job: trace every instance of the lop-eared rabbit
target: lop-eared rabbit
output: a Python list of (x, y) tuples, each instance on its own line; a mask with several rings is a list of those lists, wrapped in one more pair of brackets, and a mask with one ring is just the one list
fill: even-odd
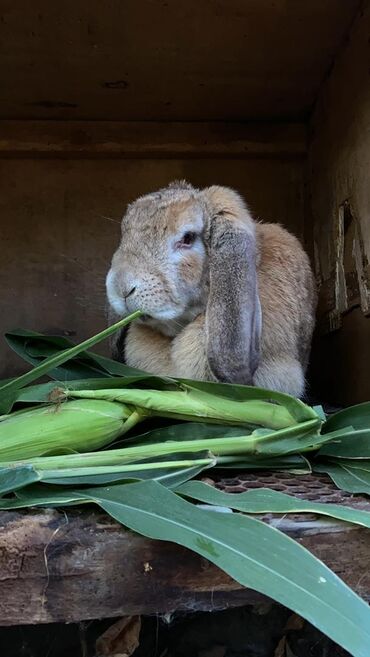
[(304, 394), (305, 376), (314, 324), (316, 301), (315, 283), (308, 257), (297, 238), (279, 225), (255, 222), (241, 196), (230, 188), (214, 186), (199, 190), (184, 182), (176, 182), (163, 189), (141, 197), (129, 206), (123, 218), (121, 242), (113, 257), (106, 281), (110, 322), (139, 309), (145, 314), (114, 341), (114, 357), (134, 367), (159, 375), (253, 385), (284, 392), (300, 397)]

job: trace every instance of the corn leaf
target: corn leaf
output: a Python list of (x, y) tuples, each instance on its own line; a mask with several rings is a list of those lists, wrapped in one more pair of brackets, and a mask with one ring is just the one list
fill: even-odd
[[(187, 422), (157, 428), (115, 443), (115, 447), (139, 445), (147, 445), (172, 441), (180, 442), (195, 439), (230, 438), (244, 436), (244, 428), (227, 425), (212, 424), (191, 422)], [(215, 466), (223, 469), (260, 470), (268, 469), (283, 470), (287, 469), (310, 473), (312, 468), (306, 458), (299, 454), (292, 454), (285, 456), (276, 456), (269, 458), (254, 455), (249, 458), (245, 456), (219, 458)]]
[(14, 402), (17, 397), (18, 390), (35, 381), (55, 368), (66, 362), (97, 343), (108, 337), (121, 328), (140, 316), (141, 312), (137, 311), (104, 330), (81, 343), (70, 348), (63, 350), (57, 354), (45, 359), (43, 362), (33, 369), (18, 377), (4, 384), (0, 388), (0, 414), (8, 413)]
[(226, 493), (199, 481), (189, 481), (178, 488), (176, 492), (184, 496), (209, 504), (221, 505), (247, 513), (256, 514), (274, 513), (278, 514), (299, 513), (313, 513), (330, 517), (370, 528), (370, 512), (354, 509), (343, 505), (319, 503), (304, 500), (276, 491), (268, 489), (256, 489), (240, 493)]
[(335, 431), (337, 435), (336, 439), (331, 442), (326, 444), (319, 452), (319, 456), (344, 459), (352, 458), (355, 459), (370, 459), (370, 403), (366, 402), (342, 410), (332, 415), (322, 427), (322, 433), (325, 434)]
[(356, 430), (366, 429), (370, 429), (370, 402), (365, 402), (342, 410), (330, 416), (330, 417), (324, 425), (322, 430), (324, 434), (341, 429), (344, 429), (348, 427), (352, 427)]
[(28, 465), (9, 468), (0, 468), (0, 496), (9, 493), (11, 493), (40, 480), (40, 474), (34, 470), (32, 466)]
[(39, 480), (46, 483), (68, 486), (87, 485), (104, 485), (112, 483), (125, 483), (150, 479), (159, 481), (167, 487), (174, 488), (194, 477), (204, 470), (211, 467), (215, 464), (215, 458), (205, 451), (192, 454), (181, 454), (171, 455), (154, 459), (145, 459), (137, 463), (112, 466), (102, 466), (71, 468), (61, 468), (54, 470), (42, 470), (38, 471)]
[(105, 468), (91, 468), (92, 474), (85, 472), (89, 469), (82, 469), (75, 474), (74, 470), (51, 471), (40, 472), (41, 476), (39, 480), (47, 484), (52, 484), (62, 486), (99, 486), (111, 484), (126, 484), (149, 479), (158, 481), (168, 488), (175, 488), (183, 483), (196, 476), (207, 466), (206, 465), (196, 466), (180, 467), (175, 470), (170, 470), (167, 468), (159, 468), (148, 471), (146, 470), (134, 469), (128, 472), (123, 468), (119, 469), (118, 466), (116, 472), (104, 473), (99, 471)]
[(215, 468), (224, 470), (249, 471), (260, 471), (273, 470), (278, 472), (287, 470), (292, 474), (310, 474), (312, 470), (310, 463), (302, 454), (289, 454), (288, 455), (276, 456), (270, 458), (252, 457), (251, 458), (245, 457), (241, 460), (240, 457), (220, 457), (217, 461)]
[[(210, 424), (198, 422), (183, 422), (173, 425), (165, 426), (150, 430), (143, 434), (126, 439), (122, 443), (123, 446), (127, 446), (156, 444), (176, 441), (174, 442), (188, 441), (196, 439), (231, 438), (235, 438), (245, 436), (246, 432), (245, 427), (219, 424)], [(114, 446), (118, 446), (117, 442)]]
[(97, 466), (93, 468), (84, 468), (49, 470), (38, 470), (29, 465), (5, 468), (0, 468), (0, 495), (11, 493), (19, 490), (36, 482), (65, 486), (86, 486), (105, 485), (113, 483), (129, 483), (149, 479), (157, 480), (167, 487), (174, 488), (194, 477), (207, 468), (212, 467), (214, 460), (206, 451), (201, 453), (193, 454), (191, 459), (188, 455), (176, 455), (176, 461), (167, 456), (167, 462), (162, 459), (158, 459), (149, 463), (145, 461), (134, 465), (122, 466)]
[(340, 459), (346, 459), (350, 458), (355, 459), (370, 459), (370, 424), (367, 428), (357, 429), (350, 427), (347, 430), (343, 429), (338, 429), (338, 432), (342, 431), (342, 435), (338, 435), (333, 441), (325, 444), (319, 451), (318, 457), (334, 457)]
[(325, 463), (314, 463), (314, 470), (318, 472), (323, 472), (328, 474), (339, 489), (355, 494), (365, 494), (370, 495), (370, 471), (365, 469), (361, 469), (360, 466), (353, 467), (346, 463), (344, 464), (338, 458), (338, 461)]
[(93, 378), (78, 380), (70, 380), (67, 385), (64, 381), (51, 381), (46, 383), (29, 386), (19, 391), (16, 401), (23, 404), (28, 403), (34, 404), (39, 403), (45, 403), (49, 401), (50, 395), (57, 387), (60, 390), (99, 390), (107, 388), (118, 389), (135, 386), (146, 387), (151, 387), (155, 386), (158, 390), (177, 389), (176, 383), (171, 380), (146, 374), (141, 375), (104, 378)]
[(299, 544), (279, 531), (252, 517), (233, 514), (210, 513), (187, 502), (156, 482), (147, 481), (139, 483), (73, 491), (46, 490), (36, 486), (21, 490), (17, 493), (18, 499), (0, 501), (0, 508), (18, 508), (26, 506), (56, 506), (93, 501), (123, 525), (149, 538), (175, 542), (190, 549), (216, 564), (243, 586), (252, 588), (283, 604), (309, 621), (355, 657), (368, 657), (370, 641), (370, 608), (348, 586), (320, 561)]
[(54, 508), (52, 507), (75, 505), (90, 503), (90, 500), (85, 497), (84, 492), (91, 489), (74, 489), (67, 487), (62, 488), (57, 485), (40, 484), (35, 483), (30, 485), (20, 486), (18, 490), (14, 491), (14, 496), (0, 498), (0, 510), (13, 510), (25, 508), (41, 507)]
[[(342, 467), (350, 467), (351, 469), (358, 470), (356, 469), (361, 470), (369, 472), (370, 470), (370, 459), (366, 460), (367, 459), (341, 459), (339, 462)], [(337, 462), (335, 459), (331, 462), (335, 463)]]
[[(139, 375), (140, 371), (108, 358), (101, 356), (85, 349), (79, 354), (63, 364), (48, 372), (48, 376), (57, 380), (66, 381), (99, 377), (122, 376), (132, 376)], [(62, 336), (47, 336), (36, 332), (20, 329), (11, 331), (5, 334), (8, 345), (24, 360), (35, 366), (47, 359), (75, 346), (74, 342)]]

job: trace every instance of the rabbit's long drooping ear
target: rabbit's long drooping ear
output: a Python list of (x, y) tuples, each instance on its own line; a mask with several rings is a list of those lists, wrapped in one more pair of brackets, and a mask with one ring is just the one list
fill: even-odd
[(206, 311), (206, 347), (209, 366), (215, 377), (220, 381), (252, 385), (254, 373), (259, 365), (262, 319), (261, 308), (258, 293), (257, 270), (257, 251), (255, 233), (255, 225), (241, 197), (229, 188), (211, 187), (202, 192), (206, 205), (209, 223), (206, 233), (206, 242), (208, 243), (210, 288)]

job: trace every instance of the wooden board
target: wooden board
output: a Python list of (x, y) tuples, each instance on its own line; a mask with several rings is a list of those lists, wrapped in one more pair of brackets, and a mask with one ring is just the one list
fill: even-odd
[(366, 0), (363, 10), (354, 23), (345, 47), (341, 52), (320, 94), (310, 126), (309, 164), (308, 170), (311, 212), (313, 220), (312, 235), (317, 277), (321, 284), (319, 311), (319, 334), (313, 356), (314, 385), (318, 396), (343, 405), (366, 401), (370, 398), (370, 381), (368, 371), (370, 352), (370, 189), (369, 181), (370, 161), (370, 99), (369, 66), (370, 2)]
[(301, 156), (306, 155), (306, 125), (302, 123), (233, 123), (207, 122), (185, 123), (86, 121), (0, 121), (0, 157), (43, 157), (56, 158), (60, 157), (123, 158), (179, 158), (184, 157), (207, 158), (233, 158)]
[[(149, 540), (128, 531), (98, 512), (69, 510), (64, 512), (50, 510), (29, 512), (0, 513), (0, 625), (27, 624), (53, 622), (74, 622), (90, 619), (136, 614), (163, 614), (175, 611), (207, 611), (254, 602), (261, 596), (242, 587), (204, 559), (174, 544)], [(293, 536), (332, 568), (363, 597), (370, 598), (370, 531), (342, 523), (299, 517), (290, 520), (286, 517), (277, 521), (279, 528)]]
[(45, 0), (1, 0), (0, 36), (1, 88), (0, 119), (84, 119), (144, 121), (153, 120), (255, 120), (303, 118), (310, 111), (319, 87), (339, 48), (359, 5), (359, 0), (213, 0), (105, 0), (66, 0), (62, 3)]

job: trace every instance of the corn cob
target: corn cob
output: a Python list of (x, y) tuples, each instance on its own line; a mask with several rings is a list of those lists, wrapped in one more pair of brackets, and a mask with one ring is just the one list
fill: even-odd
[[(256, 426), (273, 429), (281, 429), (296, 425), (296, 421), (285, 407), (259, 400), (236, 401), (200, 391), (164, 391), (158, 390), (126, 388), (122, 389), (74, 390), (60, 390), (60, 398), (101, 399), (133, 405), (140, 412), (145, 412), (149, 415), (158, 415), (175, 419), (196, 420), (203, 419), (203, 421), (230, 424)], [(311, 419), (318, 419), (316, 413), (312, 412)]]
[(64, 403), (37, 407), (7, 416), (0, 423), (0, 461), (22, 460), (40, 456), (47, 453), (56, 452), (65, 453), (73, 451), (80, 452), (93, 451), (107, 445), (134, 425), (141, 419), (140, 415), (125, 404), (101, 400), (77, 400)]

